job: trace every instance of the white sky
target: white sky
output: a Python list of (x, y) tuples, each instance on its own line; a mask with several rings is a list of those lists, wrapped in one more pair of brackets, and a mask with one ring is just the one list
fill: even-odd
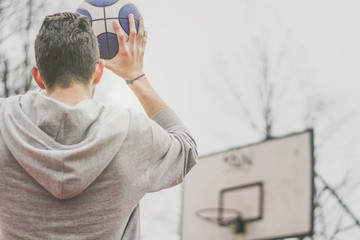
[[(225, 0), (221, 1), (189, 0), (176, 1), (171, 0), (134, 1), (142, 13), (149, 36), (145, 62), (145, 72), (159, 93), (180, 116), (196, 137), (201, 154), (215, 152), (259, 140), (258, 137), (245, 121), (238, 102), (224, 78), (224, 75), (234, 79), (235, 86), (250, 108), (257, 107), (252, 95), (254, 73), (250, 66), (252, 57), (252, 37), (255, 18), (267, 28), (270, 37), (274, 34), (276, 40), (286, 35), (285, 42), (292, 40), (287, 47), (299, 47), (289, 52), (298, 53), (301, 59), (300, 63), (306, 70), (307, 86), (311, 88), (311, 93), (324, 99), (328, 104), (326, 115), (320, 122), (319, 133), (323, 134), (331, 129), (337, 130), (338, 137), (329, 138), (326, 145), (319, 150), (319, 158), (332, 160), (319, 163), (328, 180), (335, 182), (351, 168), (359, 169), (357, 148), (359, 128), (358, 127), (359, 110), (360, 50), (360, 1), (356, 0), (248, 0)], [(177, 188), (147, 197), (143, 203), (143, 240), (157, 239), (179, 239), (177, 235), (180, 213), (180, 192)], [(122, 80), (106, 71), (102, 84), (98, 88), (98, 98), (104, 101), (142, 110), (140, 105)], [(303, 130), (295, 122), (284, 129)], [(73, 1), (72, 5), (75, 9), (82, 1)], [(301, 99), (297, 106), (310, 99)], [(296, 113), (293, 122), (298, 121)], [(284, 107), (292, 108), (290, 104)], [(299, 68), (295, 66), (289, 70)], [(338, 123), (330, 127), (333, 122)], [(341, 121), (342, 116), (347, 116)]]

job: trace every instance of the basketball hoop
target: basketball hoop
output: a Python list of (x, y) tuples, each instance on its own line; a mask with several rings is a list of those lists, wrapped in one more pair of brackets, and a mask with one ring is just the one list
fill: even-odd
[[(200, 218), (207, 221), (214, 223), (222, 227), (233, 227), (235, 233), (244, 233), (245, 231), (245, 222), (242, 217), (241, 213), (238, 210), (225, 208), (206, 208), (208, 209), (203, 209), (196, 212), (196, 215)], [(213, 216), (216, 215), (218, 216)]]

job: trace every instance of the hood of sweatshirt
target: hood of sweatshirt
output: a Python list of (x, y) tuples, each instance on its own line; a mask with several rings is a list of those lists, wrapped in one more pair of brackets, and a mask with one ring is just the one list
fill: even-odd
[(74, 106), (69, 106), (34, 91), (25, 94), (8, 98), (0, 104), (0, 130), (8, 149), (16, 160), (35, 180), (55, 197), (61, 199), (67, 199), (75, 197), (83, 191), (102, 173), (118, 152), (128, 132), (130, 120), (129, 113), (126, 109), (114, 107), (108, 107), (94, 100), (85, 100)]

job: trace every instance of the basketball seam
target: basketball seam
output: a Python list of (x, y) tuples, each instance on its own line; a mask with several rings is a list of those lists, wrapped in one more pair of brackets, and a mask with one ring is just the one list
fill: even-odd
[[(88, 3), (92, 6), (98, 7), (102, 7), (101, 6), (97, 6), (97, 5), (92, 3), (88, 1), (85, 1)], [(108, 5), (106, 5), (106, 7), (109, 6), (113, 5), (117, 3), (117, 1), (114, 2)], [(103, 6), (105, 6), (105, 4), (104, 0), (103, 1)]]
[(108, 19), (113, 20), (121, 19), (125, 20), (128, 18), (118, 18), (114, 17), (112, 18), (105, 18), (107, 19), (103, 18), (100, 18), (92, 20), (92, 22), (100, 21), (105, 20), (110, 20)]

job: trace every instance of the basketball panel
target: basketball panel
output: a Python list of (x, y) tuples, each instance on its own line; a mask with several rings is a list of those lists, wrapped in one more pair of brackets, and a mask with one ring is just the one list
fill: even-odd
[(99, 45), (100, 54), (100, 58), (105, 59), (110, 59), (114, 57), (118, 52), (119, 46), (117, 40), (117, 36), (113, 33), (105, 33), (101, 34), (97, 37)]
[(86, 2), (83, 2), (79, 7), (78, 9), (83, 9), (90, 13), (91, 17), (93, 21), (100, 19), (104, 19), (104, 11), (102, 7), (97, 7), (90, 4)]
[[(114, 34), (116, 33), (114, 28), (113, 26), (113, 22), (114, 20), (112, 19), (110, 19), (106, 21), (107, 31), (108, 33), (112, 33)], [(128, 35), (121, 27), (120, 30), (124, 33), (125, 37), (125, 41), (129, 40), (128, 39)]]
[(118, 1), (120, 0), (87, 0), (85, 1), (94, 6), (101, 7), (105, 7), (110, 6), (117, 2)]
[(108, 38), (109, 54), (108, 59), (110, 59), (116, 56), (119, 50), (118, 40), (116, 34), (112, 33), (110, 33), (108, 31)]
[(87, 10), (80, 8), (76, 10), (77, 11), (75, 12), (79, 14), (87, 17), (91, 26), (92, 26), (92, 19), (91, 15)]
[(105, 13), (107, 18), (112, 18), (117, 19), (120, 11), (122, 7), (129, 3), (130, 2), (126, 0), (122, 1), (121, 0), (110, 6), (105, 8)]
[(108, 45), (107, 43), (108, 41), (107, 33), (103, 33), (97, 36), (99, 48), (100, 54), (100, 58), (103, 59), (110, 59), (110, 57)]
[(119, 14), (118, 12), (118, 16), (120, 23), (121, 26), (126, 33), (129, 34), (130, 30), (128, 18), (129, 14), (133, 14), (134, 15), (135, 23), (136, 30), (138, 31), (139, 27), (139, 22), (138, 20), (141, 16), (138, 10), (134, 4), (130, 3), (128, 4), (127, 4), (121, 8)]
[(105, 22), (104, 20), (101, 20), (97, 21), (93, 21), (92, 26), (93, 29), (96, 36), (99, 36), (101, 34), (106, 33)]

